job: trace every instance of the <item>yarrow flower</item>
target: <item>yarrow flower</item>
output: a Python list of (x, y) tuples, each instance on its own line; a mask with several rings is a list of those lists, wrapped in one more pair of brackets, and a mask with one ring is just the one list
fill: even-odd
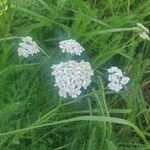
[(17, 51), (18, 51), (18, 56), (22, 56), (26, 58), (27, 57), (30, 55), (36, 54), (36, 53), (40, 52), (40, 48), (35, 41), (33, 41), (32, 37), (28, 36), (24, 37), (22, 37), (22, 42), (19, 43), (19, 47), (20, 46)]
[(64, 54), (65, 52), (68, 53), (78, 55), (80, 56), (81, 54), (84, 50), (84, 49), (76, 40), (70, 39), (71, 40), (66, 40), (59, 42), (59, 46)]
[(145, 26), (140, 23), (137, 23), (137, 26), (139, 34), (140, 37), (145, 40), (150, 40), (149, 35), (148, 37), (149, 31)]
[(122, 71), (116, 67), (112, 67), (108, 69), (107, 70), (109, 74), (108, 79), (108, 81), (110, 81), (109, 85), (108, 83), (108, 88), (111, 90), (118, 92), (129, 82), (130, 78), (123, 75)]
[(91, 76), (95, 75), (94, 74), (93, 71), (89, 62), (82, 61), (80, 62), (79, 63), (73, 60), (70, 60), (66, 62), (61, 62), (58, 64), (53, 64), (51, 68), (53, 69), (52, 74), (53, 75), (55, 76), (55, 85), (53, 86), (57, 86), (59, 89), (59, 95), (62, 97), (67, 98), (67, 96), (71, 96), (72, 98), (76, 98), (81, 94), (81, 90), (82, 88), (87, 89), (87, 88), (91, 82)]

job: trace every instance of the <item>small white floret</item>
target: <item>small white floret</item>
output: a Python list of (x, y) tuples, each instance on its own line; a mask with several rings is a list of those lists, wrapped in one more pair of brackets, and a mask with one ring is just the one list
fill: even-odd
[(27, 56), (28, 58), (30, 54), (31, 56), (39, 52), (40, 52), (40, 48), (39, 47), (35, 41), (33, 41), (32, 37), (28, 36), (26, 37), (22, 37), (22, 41), (19, 43), (19, 47), (17, 51), (18, 51), (18, 56), (22, 56), (26, 58)]
[(128, 77), (123, 77), (120, 82), (121, 82), (122, 85), (126, 85), (130, 80), (130, 78)]
[(139, 36), (143, 39), (146, 40), (150, 40), (150, 39), (147, 33), (146, 32), (142, 32), (140, 34), (139, 32)]
[(64, 54), (65, 52), (68, 53), (78, 55), (80, 56), (81, 54), (84, 50), (84, 49), (76, 40), (71, 39), (67, 40), (66, 40), (59, 42), (59, 46)]
[(124, 87), (120, 84), (114, 83), (115, 82), (110, 82), (108, 85), (109, 89), (110, 89), (116, 92), (118, 92)]
[(143, 25), (141, 23), (137, 23), (137, 27), (139, 34), (140, 37), (145, 40), (150, 40), (149, 35), (148, 37), (149, 31), (149, 29), (148, 29)]
[(110, 73), (114, 73), (118, 71), (119, 69), (116, 67), (112, 67), (106, 70)]

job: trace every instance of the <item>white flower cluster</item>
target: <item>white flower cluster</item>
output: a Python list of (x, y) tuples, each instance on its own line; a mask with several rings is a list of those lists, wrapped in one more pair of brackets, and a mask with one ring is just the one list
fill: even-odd
[(114, 91), (118, 92), (129, 82), (130, 78), (129, 77), (125, 77), (122, 72), (121, 70), (116, 67), (112, 67), (108, 69), (107, 70), (109, 74), (108, 78), (108, 82), (109, 80), (110, 82), (108, 85), (109, 89), (113, 90)]
[(56, 85), (59, 89), (59, 95), (62, 97), (67, 98), (67, 96), (71, 96), (72, 98), (76, 98), (81, 94), (81, 90), (82, 86), (85, 90), (88, 87), (91, 82), (91, 76), (94, 76), (93, 71), (89, 62), (82, 61), (80, 62), (79, 63), (73, 60), (70, 60), (66, 62), (61, 62), (58, 64), (52, 65), (51, 69), (52, 68), (53, 69), (52, 74), (53, 75), (55, 76), (55, 87)]
[(80, 56), (81, 54), (84, 50), (84, 49), (76, 40), (70, 39), (71, 40), (66, 40), (59, 42), (59, 46), (64, 54), (64, 52), (68, 53), (78, 55)]
[(150, 40), (149, 35), (148, 37), (149, 31), (145, 26), (140, 23), (137, 23), (137, 26), (139, 34), (140, 37), (145, 40)]
[(39, 47), (35, 41), (33, 41), (32, 37), (28, 36), (26, 37), (22, 37), (22, 42), (19, 43), (19, 47), (20, 46), (17, 51), (18, 51), (18, 56), (22, 56), (26, 58), (27, 57), (30, 55), (32, 55), (36, 53), (40, 52), (40, 48)]

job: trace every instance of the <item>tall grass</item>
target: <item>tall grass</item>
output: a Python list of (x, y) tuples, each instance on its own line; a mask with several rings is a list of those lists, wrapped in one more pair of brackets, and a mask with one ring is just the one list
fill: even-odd
[[(114, 0), (53, 0), (8, 0), (8, 9), (3, 12), (0, 16), (0, 114), (0, 149), (17, 150), (23, 149), (28, 150), (60, 150), (58, 149), (68, 150), (150, 150), (150, 114), (149, 110), (150, 100), (149, 90), (150, 84), (150, 59), (149, 42), (142, 40), (134, 29), (137, 22), (140, 22), (149, 28), (150, 4), (149, 0), (129, 0), (125, 1), (121, 0), (118, 1)], [(51, 65), (58, 62), (70, 59), (70, 56), (62, 54), (58, 47), (58, 42), (70, 38), (75, 39), (80, 42), (85, 49), (85, 51), (81, 58), (90, 62), (95, 73), (90, 86), (78, 99), (61, 99), (57, 93), (58, 89), (54, 87), (54, 80), (51, 74)], [(127, 87), (119, 93), (109, 91), (107, 87), (107, 74), (106, 69), (111, 66), (117, 66), (126, 72), (131, 79)], [(33, 37), (44, 52), (25, 59), (18, 57), (17, 52), (18, 44), (23, 36), (29, 36)]]

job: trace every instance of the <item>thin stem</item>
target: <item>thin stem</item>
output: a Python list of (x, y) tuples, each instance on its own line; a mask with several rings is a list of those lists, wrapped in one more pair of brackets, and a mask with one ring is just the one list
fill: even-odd
[(121, 52), (119, 52), (117, 53), (124, 57), (130, 60), (133, 60), (133, 58)]
[(133, 27), (129, 28), (120, 28), (105, 30), (108, 32), (116, 32), (127, 31), (131, 31), (138, 30), (138, 28), (136, 27)]
[(50, 56), (43, 50), (39, 47), (38, 47), (43, 54), (49, 59), (50, 59)]
[(130, 31), (136, 31), (139, 29), (136, 27), (133, 27), (129, 28), (119, 28), (113, 29), (103, 30), (99, 32), (95, 32), (87, 34), (89, 36), (94, 36), (99, 34), (103, 34), (117, 32)]
[(17, 39), (21, 39), (23, 37), (19, 37), (13, 36), (12, 37), (8, 37), (2, 38), (0, 39), (0, 43), (1, 41), (12, 40)]

